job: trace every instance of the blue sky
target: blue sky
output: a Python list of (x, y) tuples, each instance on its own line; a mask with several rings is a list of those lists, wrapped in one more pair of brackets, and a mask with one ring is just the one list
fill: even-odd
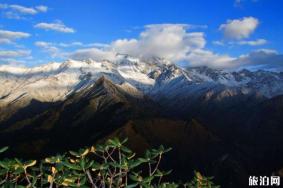
[[(0, 64), (8, 64), (33, 66), (51, 61), (60, 61), (70, 58), (92, 58), (96, 59), (112, 57), (110, 52), (125, 53), (145, 58), (152, 56), (163, 56), (173, 62), (182, 62), (186, 65), (209, 65), (217, 67), (229, 67), (232, 63), (236, 68), (240, 65), (261, 66), (270, 63), (272, 67), (280, 65), (282, 59), (283, 27), (283, 2), (276, 0), (227, 0), (223, 1), (209, 0), (177, 0), (173, 1), (155, 0), (118, 0), (106, 1), (86, 0), (82, 1), (76, 0), (55, 1), (49, 0), (2, 0), (0, 4)], [(165, 39), (155, 40), (155, 36), (162, 36), (166, 39), (176, 40), (172, 46), (170, 40), (162, 44), (155, 43)], [(146, 49), (152, 49), (151, 53)]]

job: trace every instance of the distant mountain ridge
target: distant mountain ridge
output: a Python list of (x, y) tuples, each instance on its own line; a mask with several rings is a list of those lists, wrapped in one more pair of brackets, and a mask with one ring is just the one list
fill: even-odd
[[(61, 63), (52, 63), (32, 68), (28, 68), (4, 66), (0, 66), (0, 107), (12, 104), (23, 105), (32, 99), (35, 99), (44, 102), (54, 102), (66, 99), (68, 95), (92, 84), (101, 77), (104, 76), (110, 80), (115, 84), (130, 88), (146, 95), (153, 96), (159, 95), (177, 96), (190, 94), (197, 95), (206, 90), (207, 96), (211, 95), (212, 90), (222, 88), (235, 90), (235, 88), (244, 94), (253, 92), (268, 98), (283, 94), (283, 73), (272, 72), (261, 70), (253, 72), (247, 70), (243, 70), (236, 72), (230, 72), (222, 70), (216, 70), (206, 67), (200, 67), (183, 69), (162, 59), (158, 58), (145, 62), (127, 55), (120, 55), (121, 57), (116, 62), (104, 61), (98, 62), (91, 60), (79, 61), (71, 60)], [(228, 91), (227, 95), (234, 95)], [(187, 87), (187, 91), (183, 90)]]

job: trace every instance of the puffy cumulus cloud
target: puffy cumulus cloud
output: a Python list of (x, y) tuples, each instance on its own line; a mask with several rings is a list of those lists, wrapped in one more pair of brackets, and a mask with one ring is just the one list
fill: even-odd
[[(82, 50), (79, 54), (80, 54), (79, 58), (87, 58), (91, 51), (95, 51), (92, 55), (102, 51), (106, 52), (107, 50), (112, 56), (113, 52), (127, 54), (144, 59), (155, 57), (161, 57), (169, 60), (173, 62), (181, 61), (186, 59), (187, 53), (191, 52), (195, 50), (204, 48), (206, 41), (204, 37), (204, 33), (200, 32), (188, 32), (189, 25), (181, 24), (156, 24), (154, 25), (149, 25), (145, 26), (145, 30), (140, 34), (139, 38), (135, 39), (119, 39), (113, 42), (108, 46), (102, 49), (98, 49), (94, 48)], [(78, 53), (75, 52), (72, 56), (74, 59)], [(105, 53), (105, 55), (109, 55), (109, 53)], [(108, 57), (104, 57), (104, 59), (108, 59)]]
[(10, 44), (14, 41), (18, 39), (20, 39), (27, 38), (31, 36), (29, 33), (22, 32), (18, 32), (5, 30), (0, 30), (0, 44)]
[[(126, 54), (146, 60), (152, 57), (158, 57), (167, 59), (174, 63), (178, 63), (181, 62), (183, 66), (206, 66), (214, 68), (233, 69), (248, 66), (264, 66), (269, 67), (282, 64), (282, 55), (270, 50), (263, 50), (255, 51), (249, 54), (238, 57), (234, 57), (224, 54), (217, 54), (205, 48), (206, 40), (203, 32), (190, 32), (185, 25), (179, 24), (162, 24), (160, 25), (152, 25), (146, 26), (144, 31), (135, 39), (118, 39), (107, 45), (98, 49), (97, 47), (80, 49), (70, 53), (70, 58), (81, 60), (89, 58), (100, 61), (105, 59), (115, 61), (117, 53), (121, 53)], [(257, 45), (267, 42), (262, 40), (258, 40), (254, 41), (235, 41), (235, 43), (242, 42), (242, 45)], [(219, 41), (215, 44), (222, 45), (222, 41)]]
[(156, 24), (154, 25), (147, 25), (144, 30), (140, 35), (138, 39), (132, 39), (128, 40), (126, 39), (114, 41), (112, 44), (112, 48), (119, 53), (125, 53), (143, 58), (162, 57), (169, 60), (174, 62), (182, 60), (186, 58), (186, 53), (195, 49), (199, 49), (204, 47), (206, 42), (204, 37), (204, 33), (200, 32), (188, 32), (186, 28), (188, 25), (180, 24)]
[(115, 41), (110, 45), (111, 47), (109, 48), (114, 48), (112, 49), (118, 53), (127, 54), (129, 54), (133, 56), (137, 56), (135, 57), (141, 56), (138, 52), (138, 40), (134, 39), (119, 39)]
[(84, 59), (91, 58), (97, 60), (107, 59), (111, 60), (115, 60), (115, 54), (119, 53), (126, 54), (146, 60), (155, 57), (159, 57), (164, 58), (174, 63), (182, 61), (187, 63), (188, 66), (202, 66), (204, 65), (214, 67), (226, 67), (230, 65), (228, 63), (234, 59), (226, 55), (220, 55), (204, 49), (206, 42), (204, 32), (190, 32), (192, 25), (180, 24), (156, 24), (145, 26), (145, 30), (140, 35), (137, 39), (120, 39), (113, 41), (110, 45), (100, 49), (96, 48), (88, 48), (75, 51), (77, 52), (72, 53), (70, 57), (76, 59)]
[(220, 25), (219, 30), (221, 30), (224, 34), (225, 37), (229, 39), (234, 39), (238, 40), (242, 39), (247, 38), (253, 33), (258, 26), (259, 25), (259, 21), (257, 18), (251, 17), (245, 17), (241, 19), (228, 20), (225, 24)]
[(52, 23), (48, 23), (42, 22), (35, 25), (33, 26), (36, 28), (43, 29), (47, 31), (51, 30), (64, 33), (73, 33), (76, 31), (72, 28), (68, 27), (62, 22), (58, 20)]
[(220, 25), (219, 30), (222, 31), (226, 40), (217, 41), (213, 41), (212, 44), (220, 46), (224, 46), (229, 45), (227, 46), (241, 45), (258, 46), (267, 44), (268, 41), (264, 39), (247, 40), (251, 34), (255, 31), (259, 24), (259, 20), (253, 17), (245, 17), (241, 19), (228, 20), (225, 24)]
[(137, 39), (119, 39), (114, 41), (108, 46), (102, 49), (92, 48), (79, 50), (71, 54), (71, 58), (80, 59), (92, 58), (97, 60), (106, 59), (115, 60), (115, 54), (119, 53), (126, 54), (146, 60), (155, 57), (159, 57), (164, 58), (174, 63), (182, 61), (188, 66), (206, 66), (222, 68), (230, 67), (229, 62), (235, 59), (226, 55), (213, 54), (215, 53), (204, 49), (206, 44), (205, 36), (203, 32), (190, 32), (192, 25), (180, 24), (156, 24), (145, 26), (145, 30), (140, 35)]

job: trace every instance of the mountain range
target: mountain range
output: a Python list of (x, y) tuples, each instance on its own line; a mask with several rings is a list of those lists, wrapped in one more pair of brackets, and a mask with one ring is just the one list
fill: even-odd
[(219, 70), (206, 67), (198, 67), (182, 68), (161, 58), (154, 58), (143, 60), (123, 54), (117, 54), (117, 61), (113, 62), (106, 60), (99, 62), (90, 59), (83, 61), (68, 60), (62, 63), (51, 63), (33, 68), (15, 67), (4, 65), (0, 66), (0, 146), (9, 145), (11, 149), (7, 154), (11, 156), (32, 157), (41, 157), (74, 148), (80, 147), (98, 142), (110, 137), (128, 137), (130, 147), (138, 153), (142, 153), (145, 149), (162, 144), (174, 149), (165, 161), (164, 168), (173, 168), (177, 170), (172, 175), (185, 180), (193, 174), (193, 169), (198, 169), (208, 174), (215, 176), (217, 182), (226, 187), (245, 187), (248, 174), (271, 174), (282, 173), (283, 136), (283, 73), (263, 70), (251, 71), (246, 69), (235, 71)]

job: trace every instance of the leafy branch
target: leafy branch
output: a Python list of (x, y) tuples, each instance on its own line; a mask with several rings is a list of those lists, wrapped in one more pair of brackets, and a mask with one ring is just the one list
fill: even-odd
[[(162, 187), (160, 188), (172, 187), (209, 188), (216, 187), (212, 182), (212, 178), (207, 178), (196, 172), (193, 181), (183, 185), (178, 185), (174, 183), (163, 182), (163, 177), (169, 175), (172, 171), (161, 171), (160, 166), (163, 155), (171, 150), (171, 148), (165, 149), (162, 145), (157, 149), (153, 149), (146, 151), (144, 157), (136, 157), (135, 153), (125, 146), (127, 139), (121, 141), (116, 138), (109, 139), (106, 143), (82, 149), (78, 151), (70, 151), (61, 155), (53, 156), (40, 161), (32, 160), (24, 162), (18, 159), (6, 159), (0, 160), (0, 187), (47, 187), (51, 188), (60, 187), (80, 187), (103, 188), (107, 187), (111, 188), (116, 187), (130, 188), (137, 187)], [(8, 147), (0, 148), (0, 154), (6, 151)]]

